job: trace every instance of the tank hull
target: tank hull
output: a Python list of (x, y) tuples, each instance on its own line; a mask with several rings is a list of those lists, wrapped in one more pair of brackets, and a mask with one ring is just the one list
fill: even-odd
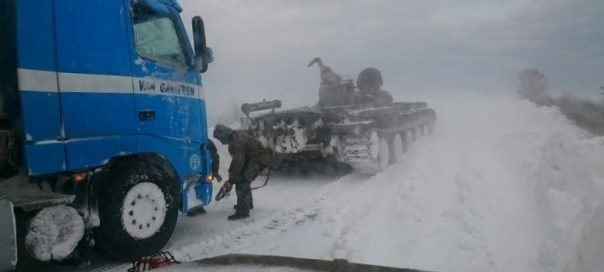
[(300, 168), (307, 172), (317, 172), (321, 173), (346, 169), (342, 164), (347, 165), (361, 174), (372, 175), (384, 170), (388, 165), (394, 163), (400, 157), (412, 140), (421, 135), (431, 132), (436, 121), (436, 113), (423, 102), (397, 102), (385, 104), (361, 104), (325, 107), (305, 107), (280, 111), (276, 111), (255, 117), (250, 117), (246, 127), (242, 128), (255, 137), (277, 154), (282, 164), (280, 169), (285, 170)]

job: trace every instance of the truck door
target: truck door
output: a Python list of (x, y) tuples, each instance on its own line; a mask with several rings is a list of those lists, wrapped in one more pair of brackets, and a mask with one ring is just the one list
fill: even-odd
[(142, 1), (134, 4), (131, 10), (133, 26), (133, 81), (138, 119), (138, 128), (139, 134), (173, 140), (183, 140), (201, 143), (205, 136), (205, 123), (202, 117), (201, 82), (198, 72), (191, 65), (193, 54), (182, 23), (177, 13), (171, 13), (165, 10), (150, 7), (143, 4), (150, 1)]
[(66, 170), (86, 169), (104, 164), (112, 157), (137, 151), (135, 104), (132, 83), (131, 62), (128, 30), (130, 29), (126, 12), (127, 8), (124, 0), (94, 1), (54, 0), (54, 17), (56, 48), (56, 65), (60, 99), (61, 114), (65, 144)]
[(21, 107), (19, 116), (12, 116), (20, 121), (22, 127), (16, 129), (20, 137), (20, 141), (24, 143), (24, 153), (25, 159), (24, 168), (26, 173), (30, 175), (38, 175), (58, 172), (64, 170), (65, 166), (64, 138), (60, 113), (60, 102), (56, 68), (56, 56), (53, 5), (52, 1), (23, 0), (16, 2), (16, 11), (15, 26), (6, 26), (16, 31), (16, 49), (19, 98)]

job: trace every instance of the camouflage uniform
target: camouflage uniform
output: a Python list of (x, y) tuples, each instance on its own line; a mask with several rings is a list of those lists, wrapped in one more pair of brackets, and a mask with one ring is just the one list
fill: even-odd
[(251, 186), (251, 182), (265, 169), (271, 166), (272, 156), (272, 151), (264, 146), (256, 139), (243, 132), (234, 131), (223, 125), (217, 125), (214, 131), (214, 137), (221, 141), (221, 143), (228, 145), (228, 149), (232, 159), (229, 169), (229, 178), (228, 182), (235, 185), (237, 197), (236, 214), (247, 216), (253, 205)]
[(375, 101), (376, 102), (380, 104), (386, 104), (393, 103), (393, 99), (392, 95), (388, 92), (384, 90), (376, 90), (375, 93), (374, 97)]

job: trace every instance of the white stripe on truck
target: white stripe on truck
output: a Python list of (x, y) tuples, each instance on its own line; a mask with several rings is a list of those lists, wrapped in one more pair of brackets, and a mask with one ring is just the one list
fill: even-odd
[(187, 97), (204, 100), (205, 96), (203, 88), (201, 86), (179, 82), (146, 77), (144, 78), (124, 76), (93, 74), (67, 73), (60, 73), (38, 70), (22, 69), (18, 69), (19, 89), (23, 91), (40, 92), (49, 92), (54, 93), (58, 92), (69, 93), (95, 93), (118, 94), (127, 94), (131, 93), (140, 94)]
[(59, 80), (60, 92), (97, 93), (114, 93), (125, 94), (132, 93), (133, 88), (132, 77), (110, 75), (88, 74), (64, 73), (59, 73)]
[(20, 90), (33, 91), (54, 92), (58, 92), (57, 73), (55, 72), (44, 71), (38, 70), (18, 69), (18, 76), (19, 86)]

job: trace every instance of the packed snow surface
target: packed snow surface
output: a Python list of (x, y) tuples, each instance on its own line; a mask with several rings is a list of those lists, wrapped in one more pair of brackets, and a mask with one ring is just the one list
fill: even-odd
[[(604, 139), (592, 136), (573, 125), (556, 108), (540, 107), (511, 97), (478, 95), (452, 95), (448, 97), (416, 99), (427, 101), (438, 113), (438, 121), (434, 133), (418, 139), (397, 163), (374, 177), (351, 175), (332, 180), (274, 178), (265, 189), (254, 191), (255, 206), (250, 219), (230, 223), (225, 217), (233, 212), (234, 197), (209, 205), (207, 215), (190, 218), (182, 217), (174, 235), (167, 247), (179, 260), (188, 261), (230, 253), (268, 254), (319, 259), (345, 258), (355, 262), (438, 271), (600, 271), (604, 265), (604, 204)], [(222, 153), (226, 165), (228, 155)], [(170, 270), (179, 271), (177, 265)]]

